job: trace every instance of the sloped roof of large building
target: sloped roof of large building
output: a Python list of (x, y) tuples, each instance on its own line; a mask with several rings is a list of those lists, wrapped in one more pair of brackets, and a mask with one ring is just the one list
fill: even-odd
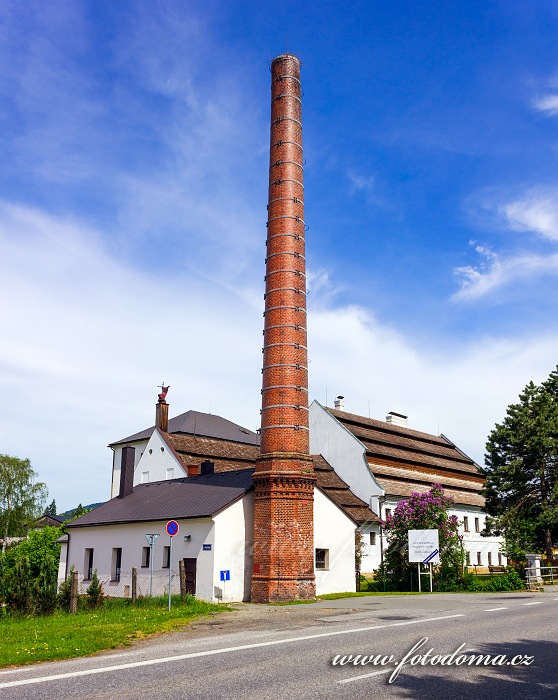
[(180, 479), (161, 481), (137, 485), (131, 494), (122, 498), (114, 498), (67, 525), (68, 528), (109, 524), (117, 524), (175, 519), (199, 518), (213, 516), (242, 496), (253, 487), (252, 475), (253, 469), (233, 471), (187, 477)]
[(329, 412), (362, 443), (366, 450), (366, 458), (375, 477), (387, 494), (404, 497), (408, 496), (414, 491), (427, 491), (432, 483), (436, 482), (442, 485), (446, 494), (453, 497), (456, 503), (480, 506), (484, 506), (484, 499), (480, 493), (485, 480), (480, 473), (478, 465), (445, 436), (437, 436), (378, 420), (367, 418), (336, 409), (328, 408)]
[[(216, 415), (191, 410), (168, 420), (168, 434), (183, 434), (231, 441), (251, 445), (259, 445), (260, 437), (257, 433)], [(111, 443), (109, 447), (142, 440), (149, 440), (156, 426), (152, 426), (137, 433)]]
[(203, 460), (209, 459), (214, 462), (216, 471), (231, 471), (253, 467), (259, 453), (259, 446), (255, 445), (192, 435), (164, 433), (160, 431), (161, 436), (185, 468), (193, 464), (199, 465)]
[(369, 507), (364, 501), (353, 494), (349, 487), (337, 474), (329, 463), (320, 455), (314, 455), (313, 460), (317, 487), (321, 490), (356, 523), (360, 525), (372, 522), (380, 522), (380, 519), (371, 511)]

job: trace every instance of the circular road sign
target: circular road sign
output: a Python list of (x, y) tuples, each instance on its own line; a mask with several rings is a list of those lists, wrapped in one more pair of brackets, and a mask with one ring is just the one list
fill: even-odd
[(179, 527), (178, 523), (174, 520), (171, 520), (167, 522), (166, 526), (166, 530), (167, 534), (171, 537), (175, 536), (179, 531)]

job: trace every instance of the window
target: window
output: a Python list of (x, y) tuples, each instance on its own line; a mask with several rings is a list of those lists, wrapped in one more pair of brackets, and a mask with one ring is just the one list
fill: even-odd
[(475, 532), (480, 532), (480, 520), (477, 516), (475, 519)]
[(374, 532), (370, 532), (369, 535), (370, 535), (370, 539), (369, 544), (372, 545), (376, 545), (376, 533)]
[(174, 468), (167, 468), (166, 473), (166, 479), (168, 480), (172, 480), (174, 477)]
[(170, 546), (164, 546), (163, 549), (163, 561), (162, 568), (169, 568), (170, 566)]
[(502, 566), (503, 564), (502, 553), (500, 550), (498, 553), (498, 565)]
[(469, 531), (469, 520), (468, 516), (464, 516), (463, 521), (464, 531), (467, 532)]
[(392, 509), (386, 508), (385, 511), (385, 519), (391, 517), (392, 513)]
[(329, 569), (329, 549), (315, 549), (315, 558), (316, 562), (315, 567), (317, 569), (325, 570)]
[(471, 561), (470, 552), (468, 551), (466, 551), (466, 562), (467, 566), (469, 566), (471, 565)]
[(482, 565), (482, 557), (481, 552), (477, 552), (477, 565), (480, 566)]
[(145, 471), (141, 473), (141, 483), (148, 483), (149, 481), (149, 471)]
[(84, 571), (84, 580), (91, 580), (93, 573), (93, 562), (94, 548), (85, 548)]
[(148, 546), (142, 548), (142, 562), (141, 567), (145, 568), (150, 566), (150, 552), (151, 548)]
[(113, 548), (112, 551), (111, 577), (111, 581), (120, 581), (121, 571), (122, 552), (122, 548)]
[(488, 552), (488, 565), (491, 566), (492, 564), (492, 553), (490, 552)]

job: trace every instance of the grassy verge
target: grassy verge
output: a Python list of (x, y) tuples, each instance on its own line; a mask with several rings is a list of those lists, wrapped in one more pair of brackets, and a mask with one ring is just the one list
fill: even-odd
[(168, 612), (168, 598), (141, 598), (134, 606), (127, 600), (107, 599), (103, 607), (96, 610), (79, 612), (75, 615), (59, 612), (49, 616), (20, 618), (14, 617), (3, 618), (0, 622), (1, 643), (0, 648), (0, 667), (85, 656), (101, 651), (128, 645), (134, 640), (179, 628), (197, 617), (229, 609), (225, 607), (193, 599), (183, 602), (179, 596), (173, 598), (172, 610)]

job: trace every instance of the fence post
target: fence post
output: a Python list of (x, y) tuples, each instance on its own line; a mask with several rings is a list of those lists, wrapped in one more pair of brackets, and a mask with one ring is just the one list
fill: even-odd
[(135, 604), (137, 599), (137, 568), (133, 566), (132, 571), (131, 596), (132, 604)]
[(74, 570), (73, 569), (72, 574), (70, 590), (70, 613), (74, 614), (77, 613), (78, 605), (78, 571)]
[(185, 567), (183, 559), (179, 559), (179, 569), (180, 591), (181, 597), (184, 599), (187, 593), (186, 588), (186, 582)]

